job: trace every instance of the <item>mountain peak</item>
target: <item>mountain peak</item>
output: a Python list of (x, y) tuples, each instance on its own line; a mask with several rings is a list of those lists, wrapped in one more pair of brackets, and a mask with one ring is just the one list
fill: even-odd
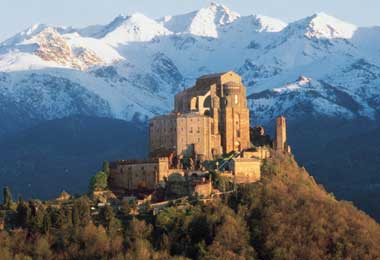
[(34, 24), (23, 31), (6, 40), (1, 44), (4, 46), (11, 46), (22, 42), (31, 38), (45, 30), (45, 29), (50, 28), (48, 25), (44, 24), (43, 24), (38, 23)]
[(134, 13), (127, 16), (121, 15), (117, 16), (112, 22), (105, 26), (96, 34), (95, 38), (102, 38), (108, 43), (112, 45), (124, 44), (128, 42), (134, 42), (138, 41), (140, 42), (153, 40), (152, 39), (157, 36), (170, 34), (170, 32), (160, 24), (154, 20), (148, 17), (141, 13)]
[(269, 32), (276, 32), (280, 31), (286, 27), (287, 25), (286, 23), (278, 19), (262, 15), (253, 15), (254, 18), (257, 22), (259, 26), (259, 31), (262, 32), (262, 31)]
[(355, 25), (345, 22), (323, 12), (315, 14), (300, 21), (304, 26), (306, 30), (305, 36), (309, 38), (324, 38), (331, 39), (335, 38), (348, 39), (352, 37), (357, 28)]
[(227, 13), (233, 12), (232, 10), (231, 12), (231, 8), (230, 10), (226, 5), (215, 2), (211, 2), (209, 6), (205, 8), (207, 8), (217, 10), (221, 10)]
[(231, 10), (224, 5), (213, 2), (208, 6), (193, 12), (181, 15), (173, 16), (166, 16), (159, 21), (167, 28), (173, 32), (178, 33), (188, 33), (199, 36), (218, 38), (218, 28), (224, 25), (229, 24), (240, 18), (239, 14)]

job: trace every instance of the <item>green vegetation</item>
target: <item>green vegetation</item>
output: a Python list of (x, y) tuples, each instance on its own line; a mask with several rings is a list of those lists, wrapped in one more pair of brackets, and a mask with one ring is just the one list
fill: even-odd
[(380, 259), (380, 226), (364, 213), (356, 209), (351, 203), (338, 201), (314, 181), (303, 168), (299, 167), (291, 156), (280, 154), (274, 154), (273, 158), (266, 161), (262, 168), (263, 174), (261, 182), (239, 186), (237, 192), (205, 203), (198, 200), (191, 203), (184, 201), (161, 210), (155, 217), (146, 213), (136, 216), (130, 214), (136, 206), (126, 201), (120, 205), (98, 207), (86, 195), (63, 202), (18, 201), (16, 209), (2, 210), (0, 216), (5, 216), (6, 229), (0, 232), (0, 255), (2, 259), (193, 259), (209, 260), (220, 259), (255, 259), (270, 260), (305, 259), (338, 260), (343, 259), (362, 260)]
[(8, 210), (12, 208), (11, 207), (13, 203), (11, 192), (9, 188), (10, 187), (4, 187), (3, 192), (3, 208)]
[(108, 174), (102, 171), (99, 171), (91, 178), (90, 183), (90, 191), (98, 191), (106, 189), (108, 185)]
[(102, 167), (102, 171), (108, 175), (109, 175), (110, 169), (110, 165), (108, 161), (104, 161)]

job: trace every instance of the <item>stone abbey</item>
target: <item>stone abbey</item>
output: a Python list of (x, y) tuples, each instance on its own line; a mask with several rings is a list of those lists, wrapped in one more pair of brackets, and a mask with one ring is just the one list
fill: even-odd
[(250, 147), (250, 139), (249, 110), (247, 106), (246, 89), (242, 83), (240, 76), (232, 71), (224, 73), (209, 75), (199, 78), (194, 86), (179, 93), (175, 97), (175, 104), (174, 111), (170, 114), (153, 118), (150, 122), (150, 150), (152, 156), (160, 156), (164, 155), (168, 152), (175, 151), (179, 156), (196, 157), (208, 160), (213, 158), (217, 155), (225, 154), (234, 151), (240, 151)]
[(207, 75), (199, 78), (193, 86), (175, 95), (174, 108), (171, 113), (154, 117), (149, 121), (150, 159), (146, 160), (123, 160), (110, 163), (109, 185), (112, 190), (117, 193), (132, 194), (142, 190), (153, 192), (158, 189), (163, 189), (168, 193), (174, 193), (178, 196), (195, 194), (195, 192), (207, 197), (212, 193), (212, 183), (210, 175), (205, 163), (212, 161), (217, 164), (215, 170), (225, 177), (238, 184), (258, 181), (261, 177), (261, 165), (264, 159), (270, 157), (270, 146), (280, 152), (291, 152), (286, 140), (286, 119), (280, 115), (276, 120), (276, 135), (273, 141), (265, 133), (263, 127), (259, 126), (251, 129), (249, 110), (247, 105), (246, 90), (239, 75), (231, 71), (224, 73)]

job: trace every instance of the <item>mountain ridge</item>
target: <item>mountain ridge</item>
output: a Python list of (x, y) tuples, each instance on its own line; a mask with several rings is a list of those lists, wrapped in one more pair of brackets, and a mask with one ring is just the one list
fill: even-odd
[[(167, 111), (173, 101), (172, 96), (185, 86), (191, 86), (198, 75), (234, 69), (241, 74), (250, 94), (297, 83), (297, 79), (303, 75), (316, 81), (323, 81), (351, 97), (354, 101), (364, 105), (360, 115), (373, 118), (379, 109), (379, 93), (376, 87), (380, 81), (380, 61), (375, 54), (380, 52), (376, 44), (368, 44), (367, 39), (380, 39), (380, 29), (358, 27), (323, 13), (318, 13), (288, 24), (276, 19), (259, 15), (242, 16), (223, 5), (213, 3), (205, 8), (186, 14), (166, 17), (155, 20), (138, 13), (117, 17), (108, 24), (87, 27), (82, 29), (54, 27), (47, 25), (35, 25), (14, 36), (0, 44), (0, 69), (12, 82), (0, 82), (0, 91), (12, 99), (20, 99), (19, 92), (3, 90), (17, 87), (22, 82), (29, 85), (30, 89), (36, 88), (34, 94), (44, 98), (43, 103), (51, 102), (50, 107), (58, 105), (51, 96), (43, 94), (44, 89), (33, 85), (33, 74), (46, 75), (46, 83), (52, 76), (65, 78), (69, 81), (82, 86), (89, 92), (99, 97), (112, 110), (103, 112), (114, 118), (129, 120), (137, 118), (143, 121), (153, 116)], [(324, 113), (340, 106), (331, 101), (327, 110), (317, 106), (314, 112), (328, 115), (332, 113)], [(335, 112), (341, 116), (350, 114)]]

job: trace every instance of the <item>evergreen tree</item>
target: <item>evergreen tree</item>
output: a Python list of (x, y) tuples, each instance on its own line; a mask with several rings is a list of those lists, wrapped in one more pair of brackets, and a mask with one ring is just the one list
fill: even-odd
[(50, 209), (48, 209), (45, 213), (43, 219), (42, 230), (44, 234), (50, 233), (49, 232), (51, 228), (51, 222)]
[(12, 202), (13, 204), (11, 192), (9, 187), (4, 187), (3, 192), (3, 205), (4, 209), (10, 210), (9, 209), (11, 208)]
[(74, 226), (86, 226), (91, 220), (90, 210), (90, 206), (89, 201), (87, 197), (82, 197), (76, 200), (75, 199), (74, 205), (72, 211), (72, 222)]
[(43, 220), (45, 213), (40, 201), (30, 201), (28, 207), (29, 207), (31, 212), (30, 219), (28, 224), (28, 228), (32, 231), (34, 232), (41, 231), (43, 224)]
[(77, 204), (78, 203), (75, 203), (72, 210), (72, 220), (73, 226), (77, 227), (78, 226), (80, 225), (80, 212), (79, 212), (80, 210)]
[(91, 178), (90, 185), (90, 191), (94, 191), (103, 190), (107, 188), (108, 180), (107, 181), (108, 177), (107, 174), (104, 172), (101, 171), (97, 173)]
[(30, 208), (24, 201), (20, 200), (16, 209), (17, 215), (16, 220), (17, 218), (17, 226), (25, 228), (27, 228), (31, 218), (31, 210)]
[(63, 208), (59, 208), (61, 209), (53, 209), (52, 212), (52, 225), (57, 228), (61, 228), (65, 225), (66, 221), (66, 218), (65, 213)]
[(101, 209), (100, 213), (101, 219), (104, 223), (104, 226), (108, 228), (109, 228), (111, 222), (114, 220), (115, 216), (115, 215), (111, 206), (107, 205)]
[(121, 227), (120, 222), (116, 217), (114, 212), (111, 206), (107, 205), (101, 210), (100, 215), (101, 219), (107, 229), (109, 235), (114, 236), (117, 232), (120, 227)]
[(108, 175), (109, 175), (110, 169), (109, 162), (107, 161), (105, 161), (103, 162), (102, 171)]

